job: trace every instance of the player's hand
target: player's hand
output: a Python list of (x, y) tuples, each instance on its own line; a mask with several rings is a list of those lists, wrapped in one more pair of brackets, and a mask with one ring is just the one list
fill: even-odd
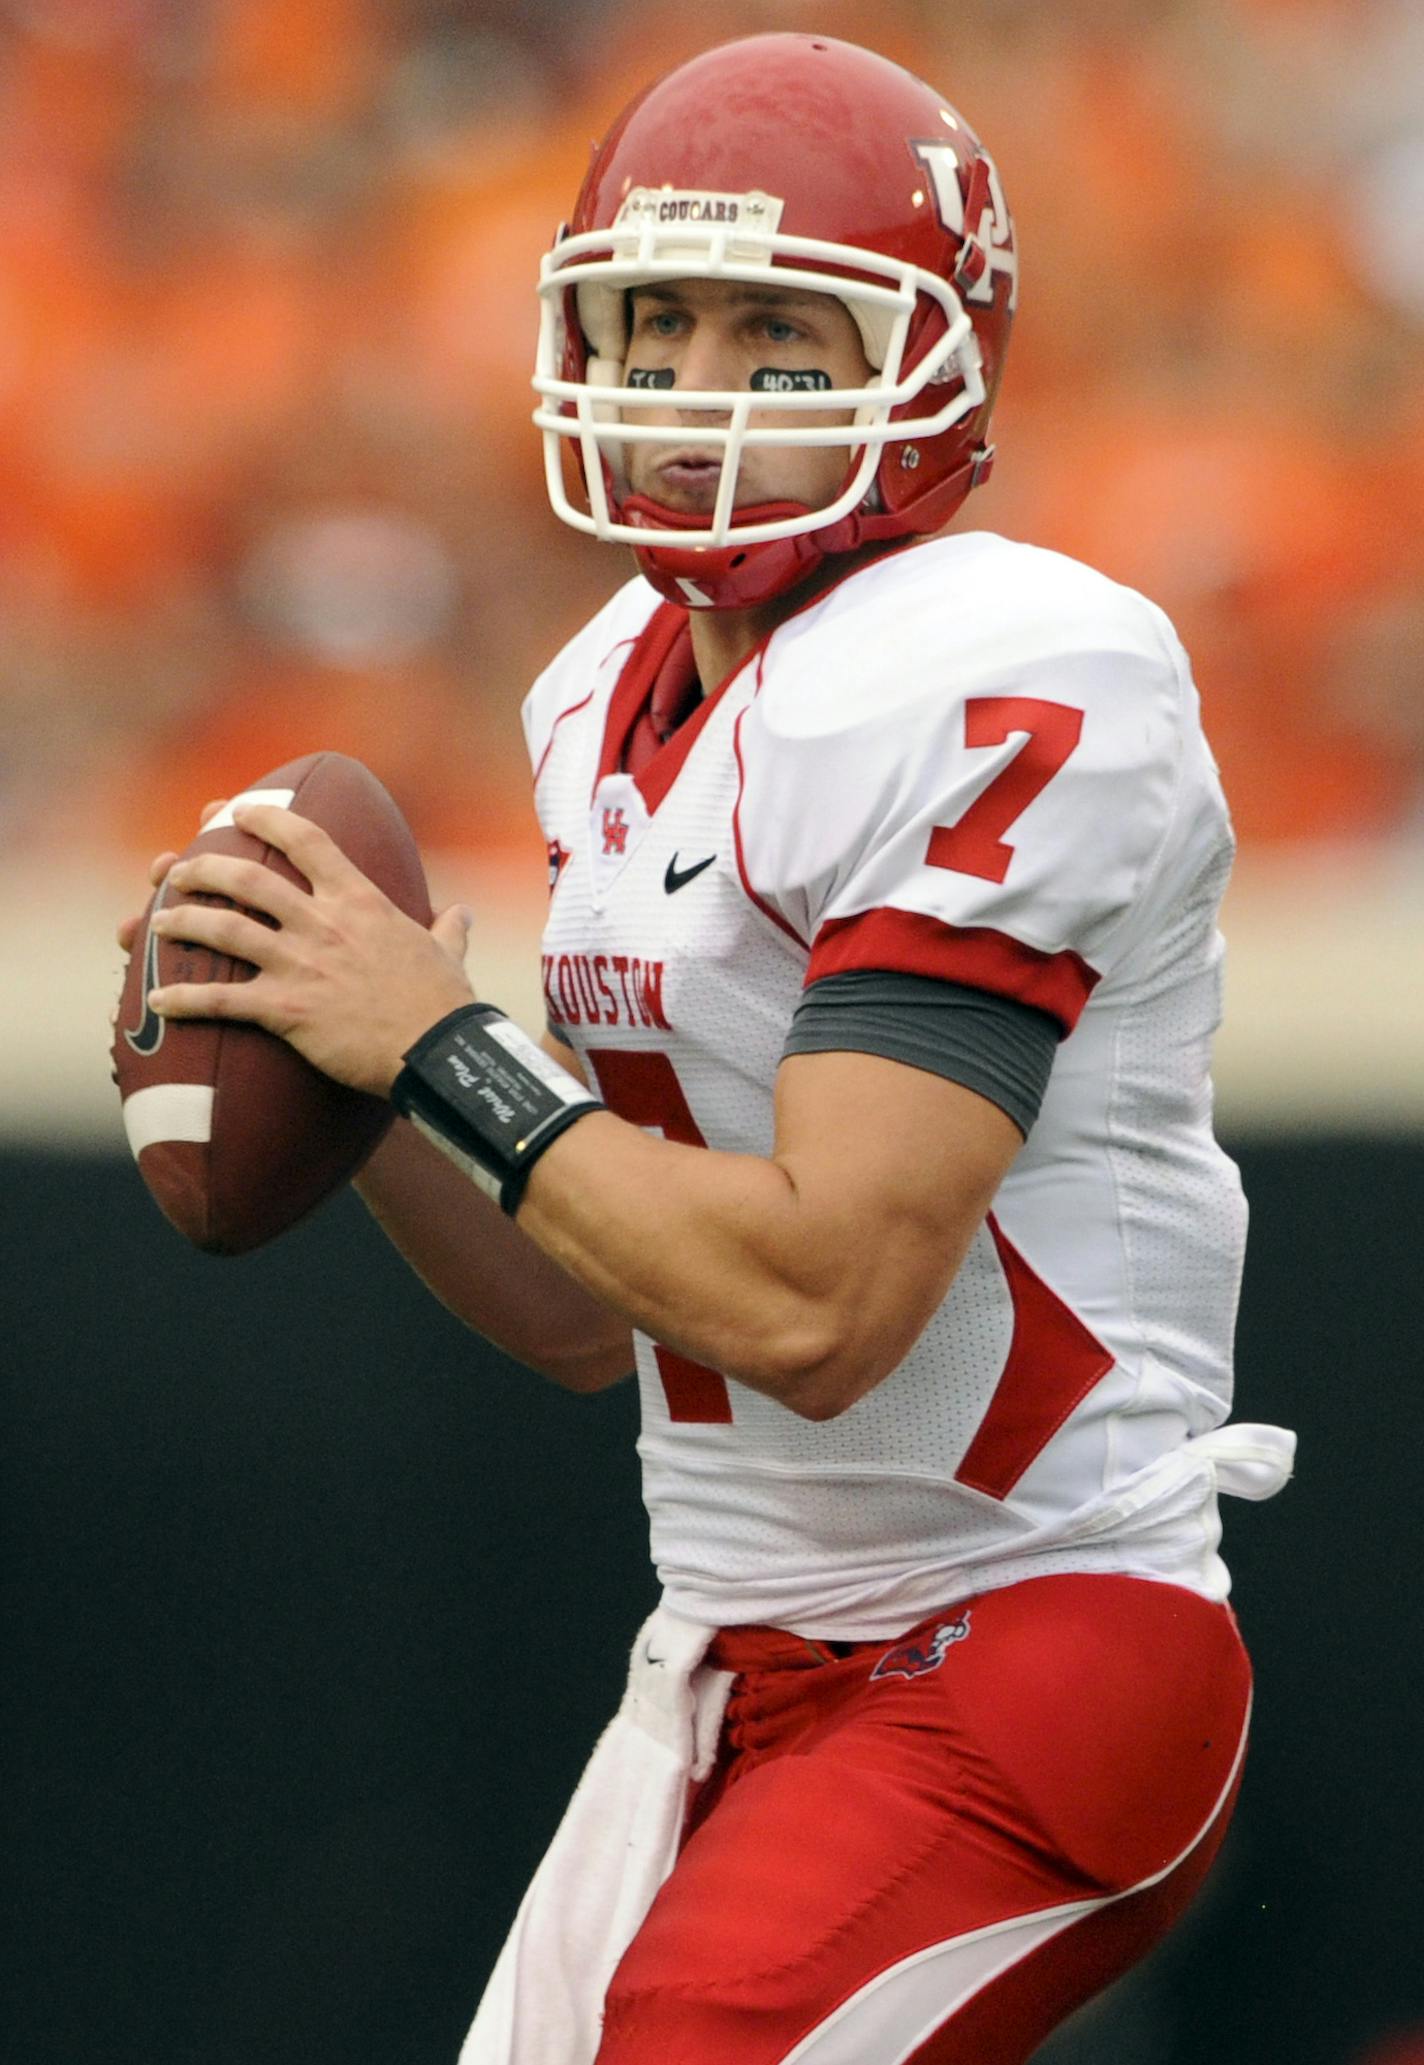
[(256, 966), (256, 976), (241, 982), (169, 985), (150, 992), (153, 1008), (164, 1018), (210, 1018), (254, 1023), (287, 1040), (313, 1065), (354, 1088), (385, 1096), (401, 1067), (403, 1054), (427, 1029), (452, 1010), (474, 999), (463, 965), (471, 914), (460, 905), (441, 912), (428, 931), (402, 912), (353, 865), (320, 827), (288, 810), (257, 804), (237, 807), (236, 826), (284, 853), (311, 887), (305, 891), (260, 862), (200, 851), (169, 865), (170, 894), (199, 892), (229, 898), (245, 909), (186, 903), (168, 904), (150, 922), (159, 936), (197, 943)]
[[(117, 942), (125, 955), (131, 955), (138, 929), (142, 921), (143, 912), (136, 912), (122, 919), (116, 929)], [(155, 856), (148, 869), (148, 878), (152, 887), (158, 889), (178, 857), (177, 852), (167, 851)], [(214, 799), (205, 804), (200, 812), (200, 829), (206, 826), (210, 819), (224, 807), (225, 799)]]

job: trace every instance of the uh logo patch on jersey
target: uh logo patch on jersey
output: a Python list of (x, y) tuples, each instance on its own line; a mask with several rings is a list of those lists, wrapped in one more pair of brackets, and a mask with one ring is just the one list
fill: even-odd
[(591, 894), (595, 908), (601, 908), (619, 873), (635, 851), (650, 822), (646, 803), (631, 775), (621, 772), (608, 775), (598, 783), (593, 796), (590, 830), (590, 860)]

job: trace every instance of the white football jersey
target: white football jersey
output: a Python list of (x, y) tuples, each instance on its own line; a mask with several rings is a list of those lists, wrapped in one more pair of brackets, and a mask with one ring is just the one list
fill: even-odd
[(1222, 946), (1215, 922), (1233, 839), (1184, 652), (1158, 608), (1076, 562), (982, 532), (925, 543), (861, 569), (786, 621), (635, 777), (620, 769), (624, 741), (683, 618), (639, 579), (624, 587), (543, 673), (526, 703), (526, 726), (554, 882), (543, 953), (548, 1016), (618, 1114), (676, 1140), (765, 1156), (773, 1146), (773, 1081), (803, 985), (837, 969), (901, 970), (976, 986), (1049, 1011), (1064, 1028), (1041, 1112), (946, 1298), (901, 1366), (842, 1416), (819, 1424), (639, 1336), (643, 1476), (655, 1560), (669, 1607), (703, 1624), (770, 1623), (823, 1639), (876, 1640), (972, 1592), (1049, 1571), (1114, 1570), (1165, 1578), (1224, 1597), (1216, 1489), (1275, 1490), (1288, 1470), (1289, 1438), (1269, 1429), (1204, 1438), (1226, 1418), (1246, 1212), (1237, 1173), (1212, 1136), (1208, 1049), (1218, 1018)]

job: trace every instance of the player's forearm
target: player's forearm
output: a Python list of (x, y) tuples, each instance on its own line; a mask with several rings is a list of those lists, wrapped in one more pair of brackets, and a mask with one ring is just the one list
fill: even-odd
[[(519, 1227), (596, 1297), (653, 1337), (812, 1418), (830, 1417), (867, 1391), (904, 1357), (928, 1316), (922, 1278), (892, 1240), (866, 1241), (866, 1230), (845, 1222), (827, 1185), (808, 1192), (798, 1185), (796, 1170), (775, 1160), (660, 1142), (609, 1113), (598, 1113), (574, 1125), (537, 1163), (519, 1212)], [(960, 1257), (945, 1257), (941, 1295)]]
[(626, 1375), (634, 1367), (629, 1325), (588, 1293), (407, 1123), (399, 1119), (364, 1169), (355, 1186), (379, 1226), (436, 1296), (458, 1317), (513, 1358), (574, 1390), (598, 1390)]

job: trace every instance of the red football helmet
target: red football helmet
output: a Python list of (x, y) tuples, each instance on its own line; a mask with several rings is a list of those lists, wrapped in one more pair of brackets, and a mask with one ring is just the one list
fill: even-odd
[[(1013, 227), (994, 164), (960, 115), (928, 86), (892, 62), (841, 40), (777, 32), (713, 48), (659, 80), (626, 110), (596, 153), (572, 217), (541, 266), (536, 425), (544, 432), (547, 483), (556, 514), (581, 530), (633, 546), (639, 567), (663, 596), (695, 607), (746, 608), (786, 591), (828, 555), (940, 528), (993, 463), (986, 435), (1016, 298), (1018, 263)], [(696, 442), (723, 453), (716, 507), (709, 517), (685, 515), (628, 490), (622, 452), (630, 441), (667, 441), (668, 430), (638, 419), (638, 411), (666, 405), (666, 394), (624, 384), (629, 288), (659, 280), (766, 282), (769, 267), (786, 288), (836, 293), (856, 320), (874, 376), (866, 386), (776, 394), (777, 412), (854, 412), (847, 426), (765, 427), (749, 420), (765, 398), (747, 391), (679, 391), (678, 409), (706, 408), (712, 418)], [(738, 508), (737, 479), (746, 445), (845, 445), (848, 472), (825, 508), (786, 502)], [(573, 440), (589, 502), (586, 512), (571, 501), (564, 481), (563, 439)]]

